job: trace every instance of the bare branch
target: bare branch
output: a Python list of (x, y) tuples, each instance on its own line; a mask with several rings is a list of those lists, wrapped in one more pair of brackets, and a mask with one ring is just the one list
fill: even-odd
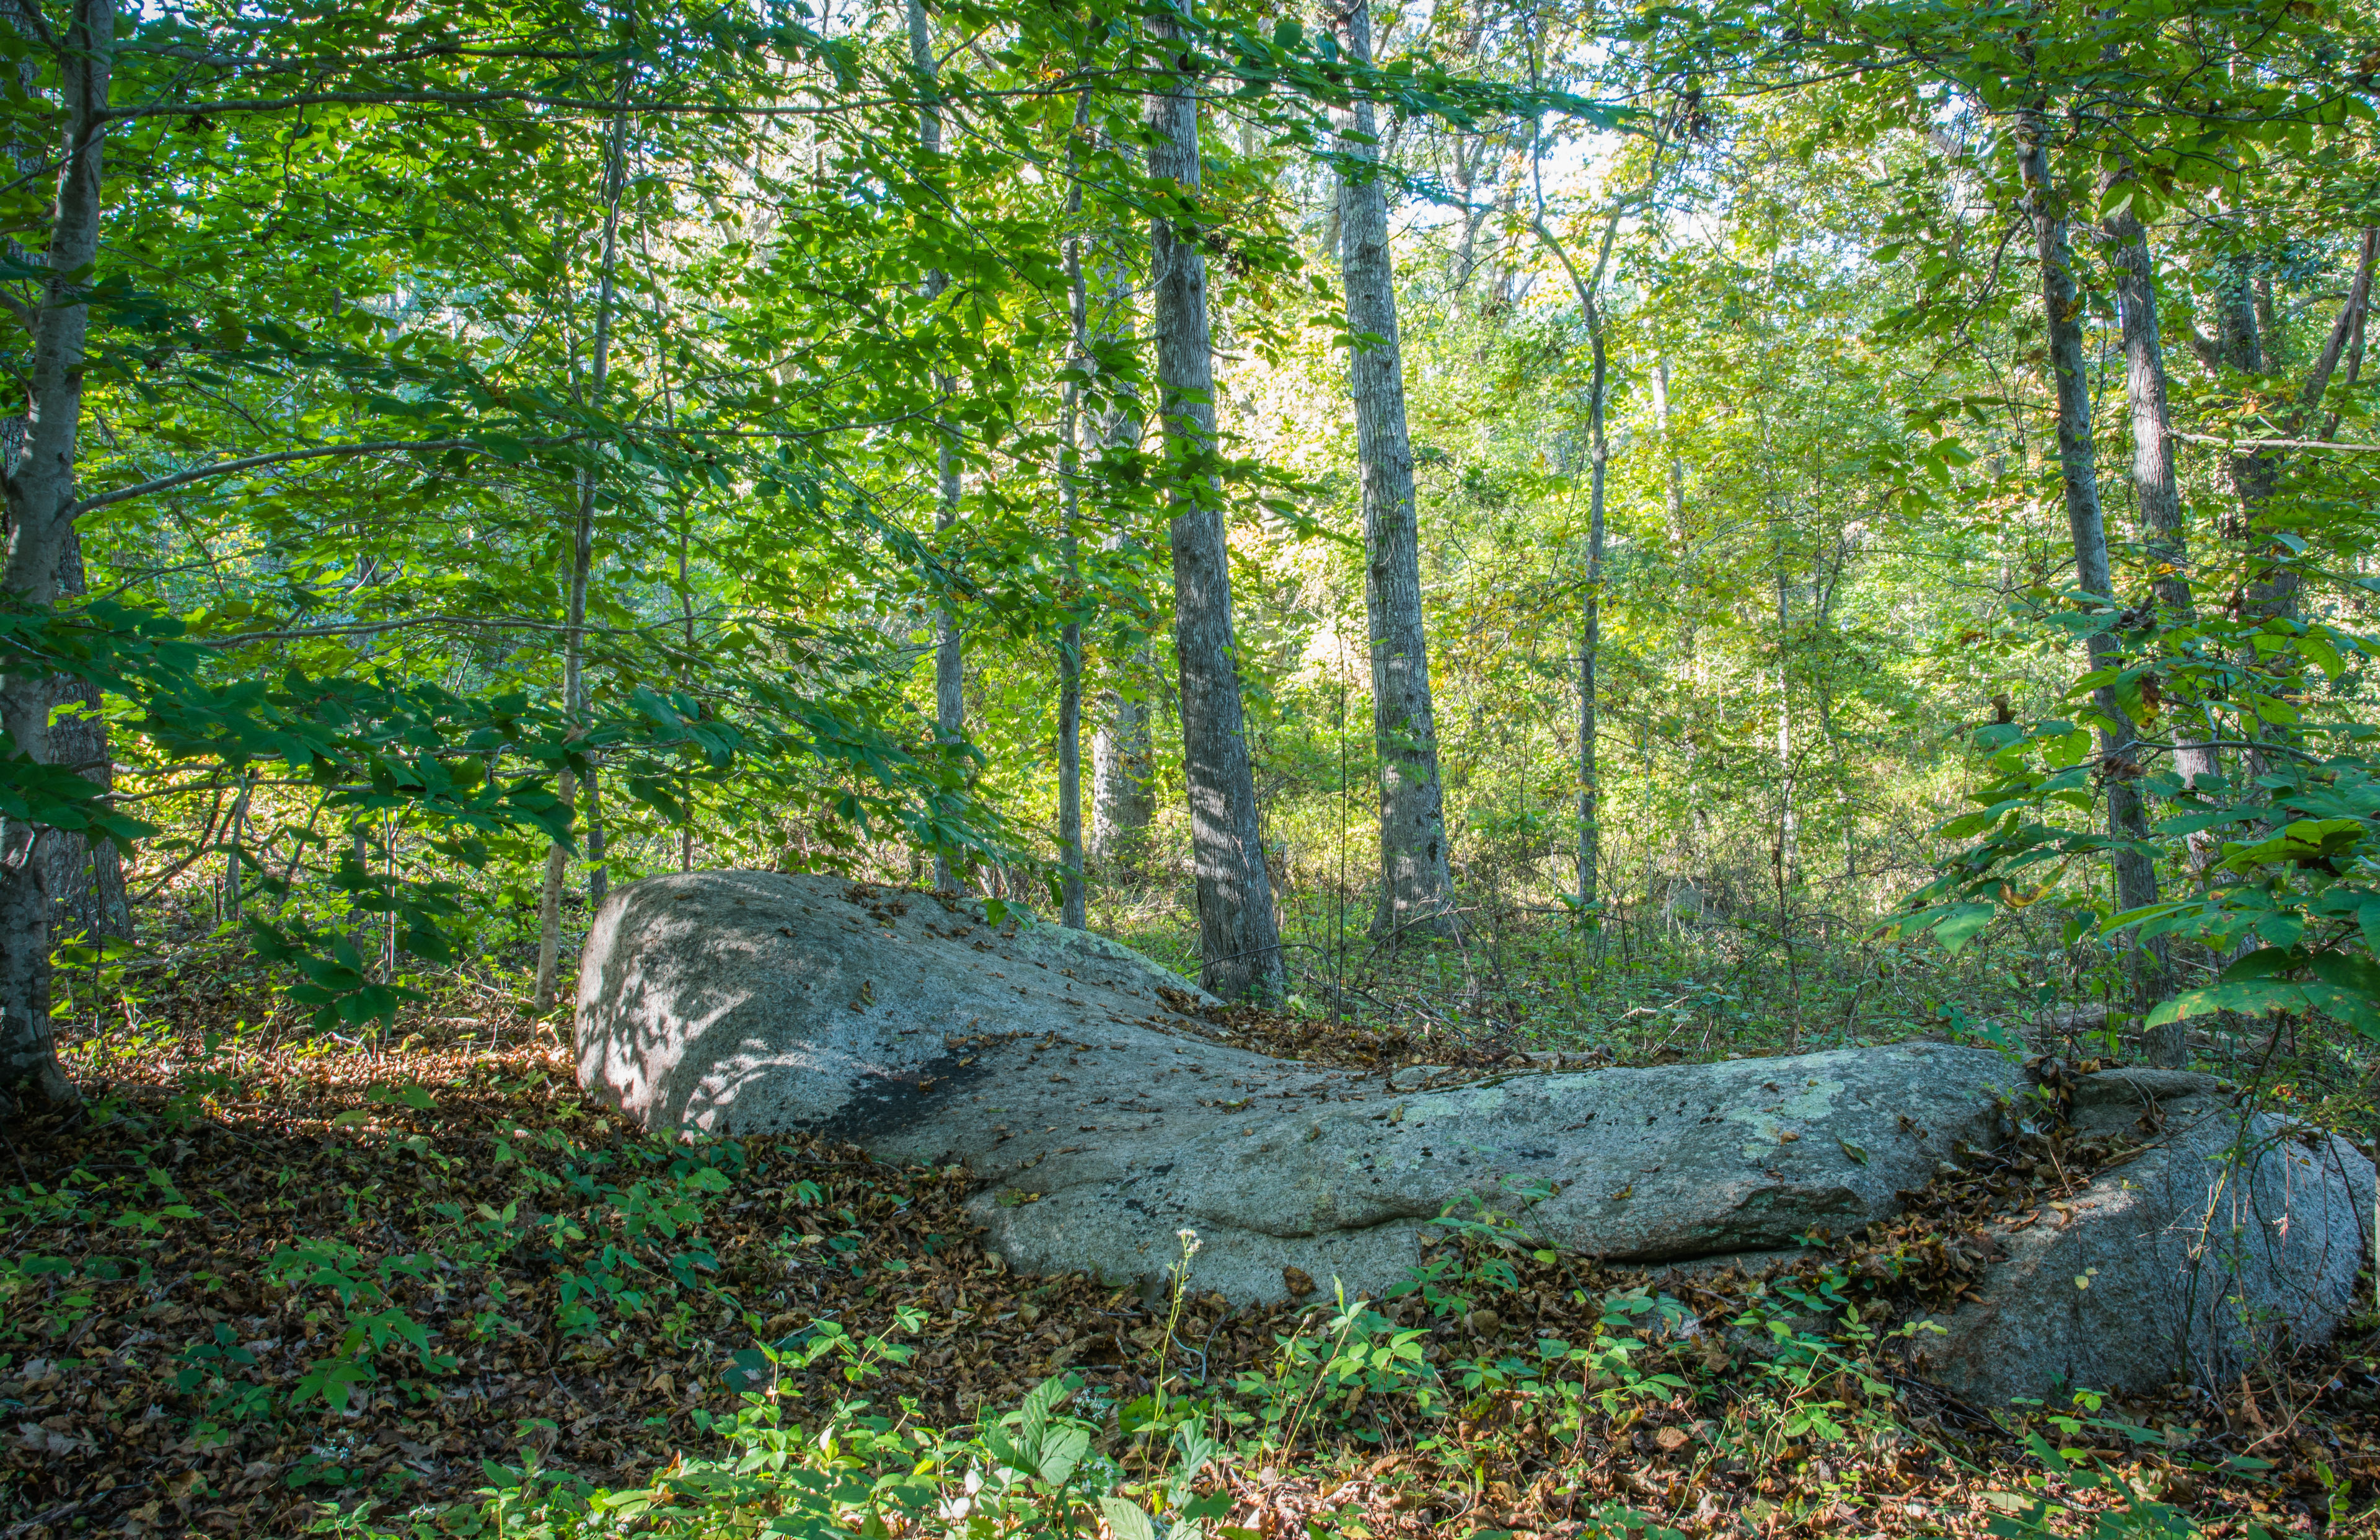
[(2362, 235), (2361, 258), (2348, 295), (2321, 355), (2301, 391), (2301, 407), (2311, 409), (2318, 405), (2350, 338), (2358, 334), (2370, 302), (2376, 257), (2380, 257), (2380, 228), (2367, 228)]
[[(493, 619), (437, 613), (381, 622), (358, 622), (238, 634), (225, 637), (202, 639), (202, 645), (224, 649), (262, 641), (306, 639), (334, 636), (372, 636), (419, 626), (446, 625), (490, 630), (569, 631), (567, 624), (515, 618)], [(589, 623), (580, 628), (589, 633), (619, 637), (632, 637), (683, 625), (685, 617), (674, 616), (638, 627), (614, 627)], [(722, 612), (716, 608), (698, 612), (696, 618), (709, 620)]]
[(2343, 443), (2324, 440), (2236, 438), (2168, 430), (2168, 437), (2192, 443), (2219, 445), (2237, 450), (2291, 449), (2312, 449), (2371, 453), (2380, 452), (2380, 444)]
[[(261, 455), (218, 462), (78, 501), (68, 512), (73, 516), (118, 503), (167, 491), (209, 478), (268, 466), (313, 459), (370, 455), (460, 450), (486, 454), (485, 446), (472, 440), (455, 439), (436, 441), (399, 441), (326, 446)], [(588, 436), (573, 434), (517, 441), (534, 446), (551, 446)]]
[[(426, 91), (310, 92), (274, 98), (179, 103), (145, 103), (108, 109), (102, 121), (113, 123), (159, 117), (192, 118), (279, 113), (312, 106), (382, 106), (419, 105), (476, 108), (505, 103), (610, 115), (622, 109), (616, 102), (599, 99), (555, 96), (523, 90), (468, 92)], [(722, 115), (768, 119), (834, 115), (853, 109), (900, 104), (893, 97), (842, 98), (816, 105), (754, 106), (725, 103), (646, 101), (628, 103), (630, 113), (668, 115)]]

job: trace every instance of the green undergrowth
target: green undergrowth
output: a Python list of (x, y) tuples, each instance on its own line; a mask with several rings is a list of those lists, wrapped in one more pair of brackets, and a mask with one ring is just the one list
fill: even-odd
[(1096, 1279), (1016, 1279), (974, 1244), (963, 1171), (885, 1167), (813, 1139), (655, 1140), (581, 1097), (541, 1025), (449, 996), (384, 1048), (263, 1025), (86, 1038), (78, 1073), (115, 1085), (96, 1122), (24, 1144), (0, 1217), (0, 1411), (19, 1433), (0, 1487), (0, 1527), (60, 1540), (80, 1517), (130, 1534), (336, 1533), (396, 1536), (1075, 1534), (1174, 1540), (1470, 1534), (1626, 1538), (1815, 1534), (2135, 1537), (2380, 1534), (2380, 1315), (2351, 1323), (2334, 1356), (2278, 1365), (2223, 1402), (2172, 1397), (2120, 1405), (2072, 1388), (2051, 1404), (1985, 1416), (1901, 1374), (1912, 1313), (1890, 1308), (1903, 1239), (1716, 1291), (1632, 1279), (1536, 1246), (1524, 1228), (1530, 1194), (1443, 1217), (1440, 1240), (1401, 1290), (1250, 1313), (1200, 1291), (1194, 1235), (1161, 1298)]

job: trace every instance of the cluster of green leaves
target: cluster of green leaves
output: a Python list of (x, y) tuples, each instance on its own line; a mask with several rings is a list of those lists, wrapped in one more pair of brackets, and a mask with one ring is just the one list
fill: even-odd
[[(585, 824), (555, 794), (558, 771), (603, 785), (613, 843), (700, 824), (711, 844), (847, 855), (876, 838), (956, 856), (1038, 857), (1032, 839), (985, 805), (982, 753), (940, 742), (907, 697), (917, 635), (946, 606), (977, 636), (1044, 650), (1058, 624), (1107, 616), (1125, 648), (1156, 628), (1148, 563), (1170, 477), (1220, 473), (1236, 508), (1301, 524), (1294, 489), (1219, 446), (1169, 470), (1129, 438), (1102, 443), (1075, 477), (1094, 540), (1076, 544), (1053, 518), (1062, 392), (1079, 387), (1089, 413), (1133, 414), (1153, 392), (1139, 347), (1111, 340), (1076, 364), (1061, 251), (1089, 239), (1128, 287), (1145, 221), (1160, 214), (1199, 231), (1261, 337), (1301, 263), (1265, 181), (1325, 139), (1327, 108), (1360, 91), (1417, 115), (1559, 111), (1618, 119), (1584, 99), (1479, 80), (1420, 58), (1358, 69), (1296, 23), (1139, 6), (935, 7), (934, 27), (971, 43), (920, 78), (898, 26), (832, 27), (791, 0), (694, 9), (290, 5), (256, 9), (190, 0), (123, 18), (113, 50), (108, 203), (93, 284), (79, 508), (90, 594), (10, 620), (11, 662), (99, 687), (152, 821), (130, 819), (65, 770), (7, 757), (0, 812), (193, 858), (222, 843), (273, 905), (259, 938), (325, 1024), (385, 1017), (408, 992), (351, 934), (358, 916), (388, 917), (399, 950), (434, 964), (455, 956), (468, 910), (508, 913), (506, 876)], [(1255, 132), (1221, 152), (1199, 200), (1148, 176), (1144, 92), (1187, 79), (1232, 81), (1228, 109)], [(0, 40), (27, 87), (0, 103), (0, 131), (30, 145), (55, 133), (58, 65), (31, 28)], [(964, 518), (929, 535), (917, 491), (946, 451), (967, 475)], [(570, 625), (574, 518), (589, 507), (586, 627)], [(0, 192), (11, 229), (42, 229), (46, 198), (30, 176)], [(560, 695), (565, 652), (584, 655), (584, 696)], [(938, 152), (921, 142), (922, 108), (946, 126)]]

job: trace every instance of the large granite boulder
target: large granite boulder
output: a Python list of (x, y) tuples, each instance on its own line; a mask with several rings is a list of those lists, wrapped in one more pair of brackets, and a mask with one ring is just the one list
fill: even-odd
[(2345, 1141), (2272, 1114), (2238, 1110), (2211, 1077), (2172, 1071), (2119, 1070), (2081, 1078), (2071, 1116), (2077, 1136), (2122, 1132), (2141, 1141), (2137, 1150), (2107, 1165), (2072, 1203), (2034, 1212), (1990, 1236), (1998, 1256), (1974, 1286), (1981, 1298), (1936, 1321), (1944, 1334), (1916, 1338), (1915, 1366), (1929, 1376), (1978, 1400), (1999, 1401), (2070, 1387), (2120, 1393), (2148, 1390), (2187, 1376), (2210, 1388), (2233, 1385), (2244, 1366), (2288, 1343), (2321, 1343), (2354, 1305), (2358, 1274), (2371, 1254), (2375, 1187), (2373, 1164)]
[(1398, 1090), (1385, 1073), (1309, 1066), (1238, 1049), (1195, 1013), (1208, 1001), (1187, 982), (1102, 938), (1016, 917), (990, 926), (978, 906), (821, 877), (731, 871), (654, 878), (614, 892), (597, 914), (582, 957), (576, 1030), (580, 1083), (650, 1127), (742, 1133), (812, 1128), (853, 1140), (884, 1159), (964, 1162), (982, 1182), (973, 1207), (995, 1249), (1021, 1271), (1084, 1270), (1119, 1279), (1154, 1278), (1177, 1254), (1180, 1229), (1199, 1232), (1198, 1281), (1240, 1301), (1275, 1299), (1307, 1284), (1378, 1291), (1404, 1279), (1427, 1223), (1474, 1200), (1509, 1214), (1538, 1192), (1525, 1222), (1545, 1243), (1621, 1261), (1658, 1262), (1789, 1246), (1815, 1227), (1840, 1231), (1898, 1211), (1900, 1191), (1923, 1185), (1957, 1143), (1992, 1144), (2021, 1075), (1997, 1052), (1930, 1042), (1665, 1068), (1514, 1073), (1439, 1090)]
[[(1894, 1212), (1959, 1146), (1999, 1142), (2023, 1077), (1998, 1052), (1928, 1042), (1658, 1069), (1514, 1073), (1433, 1089), (1412, 1085), (1415, 1071), (1322, 1068), (1248, 1051), (1201, 1015), (1210, 997), (1113, 941), (1016, 916), (989, 924), (979, 905), (812, 876), (716, 872), (650, 879), (613, 893), (598, 914), (582, 957), (577, 1025), (580, 1083), (650, 1126), (743, 1134), (809, 1128), (850, 1139), (887, 1160), (962, 1161), (981, 1182), (973, 1207), (992, 1247), (1021, 1271), (1084, 1270), (1120, 1279), (1152, 1279), (1177, 1254), (1181, 1229), (1199, 1233), (1198, 1282), (1245, 1302), (1331, 1286), (1377, 1292), (1405, 1279), (1428, 1222), (1474, 1203), (1517, 1214), (1543, 1243), (1619, 1262), (1670, 1264), (1790, 1247), (1814, 1229), (1842, 1231)], [(2373, 1165), (2343, 1141), (2235, 1107), (2206, 1076), (2131, 1069), (2082, 1077), (2073, 1094), (2076, 1135), (2128, 1131), (2136, 1144), (2073, 1201), (2003, 1226), (1979, 1294), (1918, 1343), (1917, 1368), (1979, 1400), (2046, 1395), (2063, 1386), (2137, 1391), (2183, 1374), (2222, 1382), (2278, 1340), (2321, 1340), (2348, 1309), (2371, 1238)]]

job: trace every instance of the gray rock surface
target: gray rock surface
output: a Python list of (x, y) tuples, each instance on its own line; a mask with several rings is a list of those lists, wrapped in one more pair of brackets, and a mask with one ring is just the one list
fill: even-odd
[(1840, 1231), (1898, 1210), (1897, 1191), (1922, 1185), (1955, 1143), (1990, 1144), (2016, 1071), (1994, 1051), (1931, 1042), (1665, 1068), (1505, 1074), (1444, 1089), (1397, 1091), (1384, 1074), (1309, 1067), (1245, 1050), (1193, 1014), (1205, 1000), (1183, 980), (1110, 940), (1026, 920), (989, 927), (978, 907), (817, 876), (719, 872), (653, 878), (613, 893), (595, 918), (581, 962), (577, 1028), (580, 1083), (649, 1126), (740, 1134), (811, 1128), (850, 1139), (886, 1159), (964, 1162), (983, 1182), (973, 1207), (1012, 1267), (1147, 1279), (1174, 1260), (1180, 1229), (1198, 1231), (1197, 1283), (1238, 1300), (1282, 1298), (1285, 1269), (1374, 1292), (1403, 1279), (1429, 1220), (1475, 1201), (1517, 1216), (1526, 1189), (1550, 1194), (1522, 1217), (1543, 1243), (1618, 1260), (1657, 1262), (1789, 1246), (1815, 1226)]
[(2138, 1154), (2106, 1168), (2068, 1209), (2046, 1211), (2022, 1229), (2003, 1230), (1993, 1237), (2003, 1255), (1975, 1285), (1983, 1299), (1937, 1320), (1948, 1335), (1920, 1338), (1913, 1365), (1929, 1376), (1974, 1399), (1997, 1401), (2078, 1387), (2119, 1393), (2149, 1390), (2187, 1374), (2204, 1385), (2231, 1384), (2246, 1364), (2287, 1340), (2322, 1342), (2353, 1305), (2358, 1270), (2370, 1255), (2374, 1194), (2374, 1166), (2344, 1140), (2300, 1127), (2272, 1114), (2238, 1111), (2210, 1077), (2172, 1071), (2122, 1069), (2079, 1081), (2073, 1119), (2078, 1132), (2163, 1132)]

